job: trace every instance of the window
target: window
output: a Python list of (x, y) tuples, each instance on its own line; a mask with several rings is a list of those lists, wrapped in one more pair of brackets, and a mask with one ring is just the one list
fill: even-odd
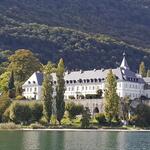
[(36, 86), (34, 89), (35, 93), (37, 90)]
[(37, 82), (33, 81), (33, 85), (34, 84)]
[(32, 92), (32, 88), (30, 88), (30, 92)]
[(30, 80), (29, 82), (28, 80), (28, 84), (31, 84)]
[(82, 90), (84, 90), (84, 86), (82, 86)]

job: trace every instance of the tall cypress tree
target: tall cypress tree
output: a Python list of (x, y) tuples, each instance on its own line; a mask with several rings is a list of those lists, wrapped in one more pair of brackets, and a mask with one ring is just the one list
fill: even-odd
[(64, 67), (64, 63), (63, 59), (60, 59), (59, 63), (58, 64), (56, 73), (57, 79), (56, 94), (56, 109), (57, 119), (60, 125), (61, 123), (61, 119), (63, 118), (65, 110), (65, 104), (64, 99), (65, 87), (64, 72), (65, 71)]
[(147, 73), (147, 77), (150, 77), (150, 70), (148, 69)]
[(117, 118), (118, 117), (119, 109), (119, 96), (118, 96), (116, 91), (117, 89), (117, 84), (115, 76), (113, 74), (112, 70), (110, 70), (107, 76), (105, 84), (105, 89), (104, 100), (105, 98), (104, 107), (105, 115), (108, 121), (111, 122), (112, 122), (112, 120)]
[(8, 84), (8, 93), (10, 94), (8, 94), (10, 98), (15, 98), (15, 89), (14, 78), (14, 74), (12, 70)]
[(49, 61), (48, 64), (45, 66), (44, 71), (44, 78), (42, 86), (42, 92), (43, 108), (43, 114), (49, 124), (50, 121), (50, 118), (52, 114), (52, 110), (53, 94), (53, 79), (51, 74), (52, 72), (51, 73), (52, 69), (52, 65)]
[(146, 77), (146, 74), (145, 65), (143, 61), (140, 63), (139, 70), (139, 74), (143, 76), (141, 77)]

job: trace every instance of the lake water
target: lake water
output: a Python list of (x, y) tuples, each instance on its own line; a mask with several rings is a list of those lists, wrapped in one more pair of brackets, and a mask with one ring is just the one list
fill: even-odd
[(88, 132), (82, 132), (62, 131), (0, 131), (0, 150), (150, 150), (150, 132), (100, 132), (96, 131)]

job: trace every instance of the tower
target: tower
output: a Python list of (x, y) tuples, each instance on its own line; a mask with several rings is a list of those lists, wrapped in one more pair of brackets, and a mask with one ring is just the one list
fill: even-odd
[(120, 68), (129, 69), (130, 69), (127, 62), (126, 57), (125, 51), (123, 54), (123, 58), (122, 62), (120, 66)]

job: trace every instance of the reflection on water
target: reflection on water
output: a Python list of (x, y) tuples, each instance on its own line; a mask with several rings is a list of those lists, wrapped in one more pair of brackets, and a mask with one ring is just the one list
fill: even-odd
[(68, 132), (48, 131), (1, 131), (0, 134), (0, 150), (149, 150), (150, 148), (150, 132), (94, 132), (96, 131), (90, 132)]

